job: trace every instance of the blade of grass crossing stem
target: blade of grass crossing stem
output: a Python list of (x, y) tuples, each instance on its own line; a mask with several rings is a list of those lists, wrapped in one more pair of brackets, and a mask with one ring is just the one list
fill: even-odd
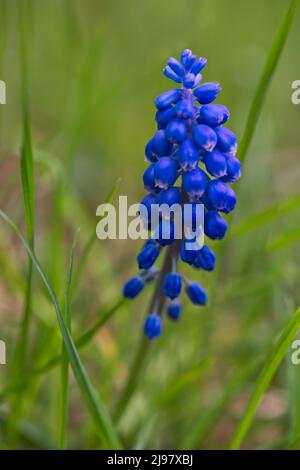
[[(10, 384), (1, 391), (0, 392), (0, 402), (4, 400), (8, 396), (12, 393), (15, 393), (22, 388), (33, 378), (42, 375), (50, 370), (54, 367), (60, 364), (62, 358), (61, 355), (55, 355), (50, 359), (43, 365), (33, 370), (20, 379), (16, 380), (13, 384)], [(111, 308), (106, 311), (96, 323), (78, 338), (75, 342), (75, 346), (80, 349), (87, 345), (92, 339), (95, 335), (106, 323), (118, 310), (128, 302), (125, 298), (120, 298)]]
[(58, 323), (64, 342), (68, 354), (68, 358), (72, 367), (74, 375), (79, 386), (83, 397), (101, 439), (106, 448), (115, 449), (119, 449), (122, 447), (119, 439), (109, 415), (104, 405), (97, 394), (87, 374), (79, 356), (78, 352), (72, 337), (65, 323), (62, 315), (57, 297), (50, 283), (46, 274), (40, 264), (31, 248), (14, 223), (1, 209), (0, 216), (12, 229), (21, 241), (29, 256), (31, 257), (33, 264), (41, 278), (51, 298), (55, 308)]
[[(61, 375), (62, 387), (62, 401), (61, 418), (60, 441), (60, 448), (64, 450), (67, 446), (67, 429), (68, 417), (69, 395), (69, 366), (68, 353), (63, 341), (62, 348)], [(74, 254), (76, 243), (75, 239), (71, 251), (69, 266), (64, 297), (64, 304), (63, 315), (65, 323), (71, 333), (71, 316), (70, 297), (70, 293), (72, 278), (74, 262)]]
[(295, 12), (298, 0), (291, 0), (288, 10), (276, 34), (265, 64), (258, 86), (256, 89), (253, 101), (248, 116), (244, 133), (239, 149), (239, 158), (243, 164), (248, 150), (251, 143), (258, 120), (264, 101), (267, 91), (284, 46), (289, 33), (292, 22)]
[(252, 393), (249, 403), (243, 416), (234, 434), (229, 447), (230, 450), (235, 450), (240, 448), (251, 425), (258, 407), (269, 384), (277, 370), (290, 346), (292, 341), (300, 329), (300, 306), (295, 312), (285, 328), (284, 329), (276, 345), (270, 354), (265, 366), (256, 382), (256, 385)]

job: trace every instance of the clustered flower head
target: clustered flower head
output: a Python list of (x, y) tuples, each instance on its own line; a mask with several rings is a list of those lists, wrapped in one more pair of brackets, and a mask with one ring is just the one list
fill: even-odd
[[(146, 209), (147, 216), (144, 223), (151, 235), (136, 258), (140, 270), (138, 275), (129, 280), (125, 285), (123, 291), (125, 297), (131, 299), (137, 296), (146, 284), (156, 279), (161, 272), (153, 265), (164, 248), (179, 241), (175, 239), (173, 221), (165, 217), (162, 210), (157, 226), (151, 227), (151, 206), (155, 204), (171, 206), (176, 203), (184, 204), (187, 200), (192, 206), (192, 215), (199, 204), (204, 205), (204, 232), (207, 237), (213, 240), (225, 238), (227, 223), (220, 213), (227, 214), (234, 210), (236, 202), (236, 196), (231, 186), (241, 175), (241, 164), (236, 157), (237, 143), (234, 133), (225, 126), (230, 116), (229, 110), (223, 104), (213, 104), (222, 89), (218, 82), (202, 83), (202, 71), (208, 61), (203, 57), (198, 58), (188, 48), (181, 53), (180, 61), (170, 57), (164, 70), (164, 75), (182, 86), (165, 92), (155, 99), (157, 131), (147, 144), (145, 150), (145, 156), (149, 165), (143, 175), (144, 186), (148, 193), (141, 202)], [(170, 271), (165, 273), (161, 285), (166, 313), (173, 320), (177, 320), (181, 314), (181, 303), (179, 299), (183, 284), (187, 295), (194, 304), (205, 305), (207, 300), (206, 292), (200, 284), (190, 281), (177, 272), (177, 258), (199, 270), (213, 271), (215, 264), (215, 253), (206, 245), (199, 244), (198, 248), (189, 249), (191, 239), (183, 238), (177, 251), (173, 249)], [(161, 335), (162, 325), (160, 312), (155, 311), (155, 307), (145, 320), (144, 331), (149, 340)], [(197, 227), (193, 227), (194, 241), (198, 240)], [(164, 237), (165, 225), (168, 225), (169, 237)]]

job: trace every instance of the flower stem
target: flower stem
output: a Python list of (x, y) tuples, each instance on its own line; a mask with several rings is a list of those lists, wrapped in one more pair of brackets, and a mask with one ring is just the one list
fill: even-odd
[[(128, 378), (119, 400), (116, 405), (115, 418), (116, 422), (120, 420), (137, 387), (140, 377), (151, 343), (145, 336), (143, 336), (138, 346)], [(147, 312), (148, 314), (155, 313), (161, 316), (165, 301), (165, 299), (162, 288), (165, 275), (172, 270), (172, 262), (174, 258), (178, 258), (181, 240), (176, 240), (167, 248), (162, 268), (157, 279), (156, 284)]]

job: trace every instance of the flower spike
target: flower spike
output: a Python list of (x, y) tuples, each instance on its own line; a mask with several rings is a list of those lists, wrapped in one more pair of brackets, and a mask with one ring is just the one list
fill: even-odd
[[(177, 320), (181, 317), (182, 305), (179, 298), (184, 289), (192, 304), (203, 306), (207, 303), (207, 295), (203, 287), (198, 283), (187, 279), (178, 272), (178, 260), (202, 272), (214, 270), (216, 257), (211, 248), (202, 242), (204, 234), (212, 240), (224, 239), (227, 229), (227, 222), (219, 213), (227, 214), (235, 209), (236, 196), (230, 185), (241, 177), (241, 164), (237, 157), (237, 142), (235, 134), (225, 126), (230, 116), (229, 110), (222, 104), (213, 103), (221, 91), (221, 85), (216, 82), (202, 83), (202, 74), (208, 60), (202, 57), (197, 58), (188, 48), (180, 54), (180, 60), (170, 56), (163, 71), (164, 75), (176, 83), (176, 87), (162, 93), (155, 99), (157, 131), (145, 146), (145, 158), (148, 165), (143, 175), (144, 188), (148, 193), (141, 202), (141, 217), (145, 228), (149, 230), (149, 238), (136, 258), (140, 272), (127, 282), (123, 289), (124, 296), (133, 300), (141, 291), (147, 283), (157, 282), (144, 325), (144, 333), (151, 341), (162, 333), (162, 315), (164, 311), (171, 320)], [(177, 205), (183, 210), (180, 216), (180, 223), (184, 228), (181, 240), (176, 237), (176, 210), (170, 211)], [(162, 267), (159, 271), (154, 264), (164, 250), (165, 255)], [(154, 205), (159, 207), (159, 214), (154, 223), (151, 216)], [(200, 206), (204, 209), (204, 225), (197, 217)], [(191, 208), (190, 217), (187, 217), (186, 203)]]

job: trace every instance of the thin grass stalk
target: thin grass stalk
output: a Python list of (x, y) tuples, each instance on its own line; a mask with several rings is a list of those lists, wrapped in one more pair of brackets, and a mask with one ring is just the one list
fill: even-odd
[[(62, 392), (61, 415), (60, 440), (60, 447), (63, 451), (67, 446), (67, 435), (68, 419), (69, 397), (69, 364), (68, 353), (63, 340), (62, 341), (62, 349), (61, 370)], [(70, 296), (72, 279), (74, 262), (74, 255), (75, 245), (76, 241), (74, 241), (71, 251), (69, 266), (64, 297), (63, 319), (71, 334), (71, 307), (70, 303), (71, 301)]]
[[(34, 209), (34, 176), (33, 155), (29, 111), (28, 80), (28, 42), (26, 24), (26, 11), (24, 3), (20, 3), (18, 7), (18, 16), (20, 35), (19, 42), (21, 78), (22, 121), (23, 130), (20, 165), (23, 198), (25, 213), (25, 219), (28, 243), (33, 251), (34, 248), (34, 226), (35, 222)], [(28, 262), (26, 278), (25, 295), (23, 312), (19, 332), (17, 337), (15, 351), (12, 363), (12, 383), (19, 376), (25, 373), (27, 358), (29, 331), (32, 307), (32, 288), (33, 266), (32, 259), (28, 256)], [(16, 423), (19, 418), (21, 408), (24, 395), (18, 395), (11, 405), (12, 409), (11, 418), (8, 424), (7, 432), (8, 438), (13, 444), (14, 440), (14, 434)]]

